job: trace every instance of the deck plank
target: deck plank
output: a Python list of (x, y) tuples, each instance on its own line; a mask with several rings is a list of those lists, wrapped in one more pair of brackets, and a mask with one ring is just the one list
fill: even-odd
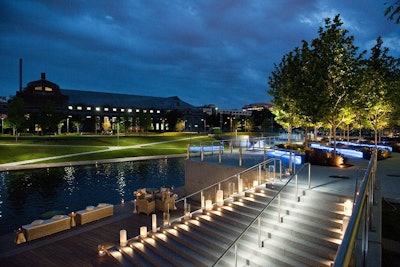
[[(0, 253), (0, 266), (112, 266), (121, 266), (112, 257), (99, 257), (97, 249), (99, 244), (109, 247), (119, 244), (119, 231), (126, 228), (128, 235), (128, 240), (139, 235), (139, 230), (141, 226), (147, 226), (150, 231), (151, 227), (151, 217), (143, 214), (133, 214), (133, 205), (128, 202), (128, 204), (115, 206), (114, 212), (113, 216), (80, 226), (49, 236), (18, 245), (9, 240), (12, 236), (0, 237), (0, 242), (8, 242), (0, 246), (2, 250)], [(180, 216), (182, 211), (171, 211), (171, 218), (175, 218)], [(158, 212), (157, 217), (158, 226), (162, 220), (162, 213)]]

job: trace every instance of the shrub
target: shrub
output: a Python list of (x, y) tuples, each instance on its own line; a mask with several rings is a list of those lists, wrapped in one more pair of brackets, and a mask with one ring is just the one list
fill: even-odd
[(343, 165), (347, 163), (347, 158), (339, 154), (334, 155), (334, 153), (330, 152), (320, 149), (307, 149), (305, 152), (305, 162), (309, 162), (311, 164), (315, 165), (330, 166), (334, 166), (338, 167)]

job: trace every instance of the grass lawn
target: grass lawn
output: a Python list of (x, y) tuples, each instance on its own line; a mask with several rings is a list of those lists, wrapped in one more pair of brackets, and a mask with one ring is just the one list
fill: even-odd
[[(193, 142), (212, 141), (214, 139), (204, 135), (181, 133), (165, 133), (161, 134), (155, 134), (128, 136), (82, 136), (72, 135), (68, 136), (64, 135), (58, 136), (26, 136), (20, 137), (16, 143), (15, 138), (11, 136), (4, 136), (0, 137), (0, 164), (33, 159), (85, 152), (103, 150), (117, 146), (122, 147), (142, 145), (144, 147), (134, 148), (129, 148), (118, 150), (113, 150), (91, 154), (64, 158), (39, 162), (43, 163), (88, 160), (128, 157), (152, 155), (179, 154), (186, 153), (188, 143)], [(165, 142), (167, 143), (153, 144), (159, 142)]]

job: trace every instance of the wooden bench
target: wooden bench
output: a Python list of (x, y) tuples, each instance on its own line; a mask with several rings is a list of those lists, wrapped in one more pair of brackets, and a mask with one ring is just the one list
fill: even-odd
[(30, 224), (21, 226), (22, 227), (26, 240), (29, 241), (46, 236), (62, 231), (66, 230), (71, 228), (71, 221), (69, 216), (65, 215), (55, 215), (52, 219), (42, 220), (36, 220)]
[(85, 210), (81, 210), (77, 212), (76, 213), (76, 223), (81, 225), (101, 219), (113, 215), (113, 209), (114, 205), (105, 203), (101, 203), (96, 206), (88, 206)]

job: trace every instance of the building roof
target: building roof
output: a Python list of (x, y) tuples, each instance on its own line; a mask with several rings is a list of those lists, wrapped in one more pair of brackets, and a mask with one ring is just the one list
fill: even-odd
[(98, 92), (78, 90), (65, 89), (61, 89), (61, 92), (69, 97), (69, 104), (72, 105), (98, 106), (109, 107), (130, 108), (151, 109), (151, 108), (158, 109), (191, 109), (195, 108), (195, 107), (183, 101), (176, 96), (168, 97), (162, 97), (144, 96), (125, 94)]

